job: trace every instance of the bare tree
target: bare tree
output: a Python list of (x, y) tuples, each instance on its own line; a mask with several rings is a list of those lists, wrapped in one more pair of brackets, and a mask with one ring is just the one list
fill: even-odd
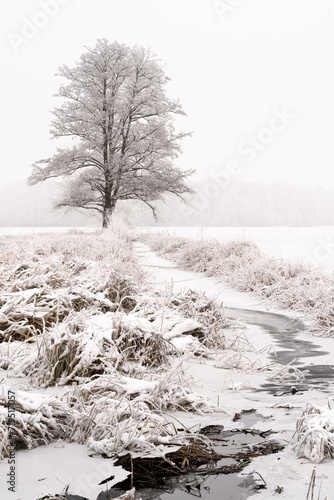
[(53, 157), (36, 162), (28, 181), (32, 185), (50, 178), (63, 176), (67, 181), (67, 189), (57, 207), (81, 208), (101, 212), (103, 227), (107, 227), (112, 213), (118, 200), (139, 199), (155, 210), (151, 202), (160, 198), (165, 191), (181, 196), (190, 190), (184, 181), (193, 171), (182, 171), (173, 164), (180, 153), (180, 140), (189, 134), (184, 132), (176, 133), (173, 125), (174, 115), (185, 115), (179, 101), (167, 98), (165, 89), (168, 79), (155, 56), (147, 49), (138, 46), (130, 47), (103, 39), (98, 41), (96, 46), (82, 55), (80, 61), (73, 68), (63, 65), (58, 73), (68, 81), (61, 85), (58, 96), (65, 99), (64, 103), (53, 111), (55, 116), (51, 132), (55, 138), (66, 137), (76, 138), (74, 147), (59, 148)]

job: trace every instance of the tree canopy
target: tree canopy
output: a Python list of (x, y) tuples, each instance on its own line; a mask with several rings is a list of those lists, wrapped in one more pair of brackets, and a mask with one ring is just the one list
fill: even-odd
[(55, 108), (51, 132), (54, 138), (72, 137), (74, 142), (72, 147), (59, 148), (51, 158), (41, 160), (35, 163), (28, 181), (31, 185), (51, 178), (62, 177), (67, 181), (64, 195), (57, 206), (95, 210), (102, 214), (102, 225), (106, 228), (118, 200), (140, 199), (154, 210), (153, 201), (158, 199), (167, 191), (180, 197), (190, 190), (185, 181), (192, 171), (183, 171), (173, 164), (181, 152), (180, 141), (190, 133), (176, 131), (173, 123), (175, 116), (185, 114), (180, 103), (167, 97), (166, 86), (168, 79), (156, 57), (148, 49), (137, 46), (131, 47), (103, 39), (98, 41), (95, 47), (82, 55), (79, 62), (72, 68), (65, 65), (59, 68), (59, 73), (66, 81), (60, 88), (57, 96), (65, 99), (60, 107)]

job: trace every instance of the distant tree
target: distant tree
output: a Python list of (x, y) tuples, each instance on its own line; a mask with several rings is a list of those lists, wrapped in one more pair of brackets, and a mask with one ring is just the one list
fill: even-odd
[(69, 137), (77, 139), (74, 146), (58, 149), (53, 157), (36, 162), (28, 181), (32, 185), (51, 178), (63, 176), (67, 181), (64, 196), (57, 206), (94, 210), (102, 213), (102, 227), (107, 227), (118, 200), (135, 199), (143, 200), (154, 212), (153, 200), (160, 199), (163, 193), (170, 192), (180, 197), (189, 191), (185, 181), (192, 171), (182, 171), (173, 164), (180, 153), (180, 140), (189, 134), (184, 132), (176, 133), (173, 125), (174, 115), (185, 115), (179, 102), (168, 98), (165, 89), (168, 79), (155, 56), (147, 49), (138, 46), (132, 47), (103, 39), (98, 41), (96, 46), (82, 55), (80, 61), (72, 69), (65, 65), (59, 69), (59, 74), (67, 80), (66, 84), (61, 85), (58, 96), (64, 98), (65, 102), (55, 109), (51, 132), (54, 138)]

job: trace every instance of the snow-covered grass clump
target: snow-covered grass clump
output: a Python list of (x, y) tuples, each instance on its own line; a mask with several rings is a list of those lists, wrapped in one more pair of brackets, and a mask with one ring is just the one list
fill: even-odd
[[(182, 366), (183, 360), (172, 341), (189, 336), (185, 335), (202, 326), (194, 320), (180, 317), (164, 321), (150, 321), (134, 313), (112, 312), (85, 315), (81, 312), (73, 314), (61, 323), (38, 337), (37, 342), (38, 348), (17, 365), (15, 370), (17, 374), (24, 373), (37, 386), (78, 384), (66, 394), (69, 415), (74, 412), (76, 420), (72, 427), (71, 438), (81, 443), (87, 443), (92, 451), (110, 456), (125, 450), (151, 451), (160, 444), (169, 445), (177, 443), (184, 444), (187, 435), (180, 434), (162, 414), (167, 411), (183, 410), (200, 414), (222, 410), (195, 392)], [(190, 335), (194, 343), (199, 344), (197, 338)]]
[[(10, 456), (11, 449), (33, 448), (40, 445), (45, 445), (57, 439), (70, 439), (75, 422), (75, 413), (66, 402), (56, 397), (32, 393), (24, 391), (14, 391), (8, 386), (2, 385), (0, 389), (0, 456), (1, 458)], [(15, 402), (12, 402), (11, 398), (15, 393)]]
[(326, 275), (320, 270), (311, 268), (301, 263), (296, 263), (267, 256), (252, 242), (237, 240), (226, 243), (222, 243), (215, 240), (204, 240), (196, 241), (161, 233), (141, 235), (140, 239), (150, 245), (152, 249), (171, 259), (176, 262), (178, 266), (198, 272), (204, 272), (210, 276), (222, 277), (229, 285), (243, 291), (251, 292), (270, 301), (274, 305), (283, 308), (290, 308), (308, 315), (312, 321), (312, 328), (314, 332), (327, 336), (334, 336), (334, 278)]
[(47, 387), (51, 385), (60, 384), (79, 383), (93, 376), (103, 374), (112, 374), (116, 371), (124, 373), (139, 372), (141, 367), (152, 367), (161, 366), (167, 362), (167, 355), (171, 348), (162, 335), (157, 332), (149, 321), (134, 315), (130, 316), (120, 312), (113, 312), (93, 314), (80, 312), (72, 314), (62, 322), (36, 339), (37, 349), (16, 366), (16, 373), (24, 372), (35, 384)]
[(322, 462), (326, 458), (334, 458), (334, 422), (333, 399), (329, 399), (327, 407), (318, 407), (312, 404), (308, 403), (302, 416), (297, 422), (296, 427), (296, 431), (298, 439), (297, 451), (300, 456), (304, 456), (313, 462), (318, 463)]
[[(124, 376), (117, 372), (88, 378), (70, 389), (63, 397), (42, 395), (27, 391), (13, 391), (10, 387), (2, 386), (0, 394), (0, 435), (1, 439), (0, 458), (9, 457), (12, 445), (16, 449), (31, 448), (60, 439), (76, 441), (87, 445), (92, 452), (109, 457), (124, 451), (155, 452), (162, 455), (164, 447), (180, 446), (195, 438), (185, 430), (180, 432), (163, 413), (167, 411), (180, 410), (202, 414), (215, 411), (223, 412), (223, 408), (217, 408), (204, 397), (194, 392), (187, 375), (183, 370), (181, 364), (171, 366), (167, 373), (163, 371), (141, 379)], [(10, 394), (15, 394), (15, 402), (9, 401)]]
[[(182, 327), (187, 329), (180, 333), (189, 333), (201, 340), (201, 348), (214, 349), (227, 349), (228, 343), (225, 333), (227, 329), (243, 329), (245, 325), (240, 321), (231, 319), (227, 317), (226, 310), (224, 306), (216, 301), (208, 298), (204, 293), (192, 290), (180, 293), (175, 293), (171, 287), (167, 287), (163, 292), (157, 292), (147, 300), (141, 303), (141, 311), (144, 312), (145, 316), (164, 333), (169, 329), (175, 325), (175, 329), (167, 335), (169, 340), (173, 338), (180, 327), (177, 327), (179, 320), (182, 324)], [(184, 322), (184, 318), (189, 318), (188, 322)]]
[(177, 365), (171, 367), (167, 373), (162, 373), (155, 375), (154, 380), (138, 379), (117, 375), (96, 377), (93, 381), (83, 384), (75, 390), (71, 396), (73, 408), (80, 413), (81, 417), (74, 434), (74, 439), (80, 442), (87, 443), (90, 450), (108, 457), (126, 450), (140, 452), (147, 452), (161, 454), (165, 446), (172, 446), (185, 444), (195, 437), (185, 431), (179, 431), (164, 414), (167, 411), (184, 410), (201, 414), (216, 411), (223, 411), (222, 408), (217, 408), (204, 397), (194, 392), (181, 366)]
[(136, 304), (134, 297), (139, 291), (136, 282), (140, 282), (144, 275), (134, 257), (129, 239), (110, 232), (99, 234), (82, 234), (74, 232), (62, 235), (40, 234), (33, 237), (3, 237), (0, 248), (0, 341), (13, 339), (22, 340), (40, 333), (62, 321), (73, 311), (88, 310), (97, 310), (106, 311), (120, 309), (128, 311), (133, 309)]

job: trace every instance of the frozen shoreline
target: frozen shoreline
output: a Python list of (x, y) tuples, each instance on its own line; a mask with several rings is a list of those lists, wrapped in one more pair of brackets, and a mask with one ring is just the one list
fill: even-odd
[[(268, 488), (257, 493), (258, 498), (273, 498), (277, 486), (284, 487), (279, 498), (294, 499), (306, 498), (309, 483), (314, 466), (317, 470), (316, 491), (322, 481), (321, 496), (330, 498), (332, 488), (330, 479), (332, 466), (330, 459), (316, 466), (305, 459), (298, 459), (292, 445), (296, 443), (294, 436), (296, 422), (309, 400), (315, 405), (326, 406), (329, 394), (315, 389), (294, 394), (284, 394), (283, 401), (263, 391), (256, 391), (265, 381), (264, 373), (255, 373), (241, 369), (228, 370), (214, 367), (210, 364), (202, 364), (191, 360), (188, 367), (190, 375), (198, 382), (198, 391), (214, 399), (219, 397), (219, 401), (230, 413), (204, 417), (190, 416), (189, 421), (183, 415), (177, 414), (185, 425), (194, 425), (195, 421), (205, 425), (212, 423), (220, 423), (229, 428), (235, 427), (231, 417), (243, 409), (256, 408), (260, 414), (271, 419), (258, 422), (255, 427), (261, 430), (271, 429), (277, 433), (277, 437), (287, 443), (285, 450), (278, 454), (261, 457), (252, 460), (251, 464), (243, 472), (250, 473), (255, 469), (267, 480)], [(143, 265), (150, 270), (152, 284), (159, 289), (170, 286), (177, 291), (191, 289), (202, 292), (229, 307), (267, 312), (268, 308), (249, 294), (237, 291), (225, 286), (216, 279), (206, 277), (200, 274), (177, 269), (175, 265), (166, 259), (157, 256), (145, 245), (137, 243), (135, 248)], [(322, 350), (329, 353), (321, 358), (322, 364), (334, 365), (333, 339), (314, 337), (301, 331), (297, 338), (313, 342)], [(251, 327), (247, 332), (248, 339), (256, 348), (257, 358), (268, 358), (268, 354), (260, 354), (260, 350), (273, 343), (260, 327)], [(292, 319), (299, 316), (294, 312), (270, 309), (272, 313), (289, 315)], [(246, 352), (245, 357), (254, 359), (254, 353)], [(304, 363), (315, 363), (315, 358), (305, 359)], [(333, 383), (329, 382), (328, 391), (333, 389)]]

